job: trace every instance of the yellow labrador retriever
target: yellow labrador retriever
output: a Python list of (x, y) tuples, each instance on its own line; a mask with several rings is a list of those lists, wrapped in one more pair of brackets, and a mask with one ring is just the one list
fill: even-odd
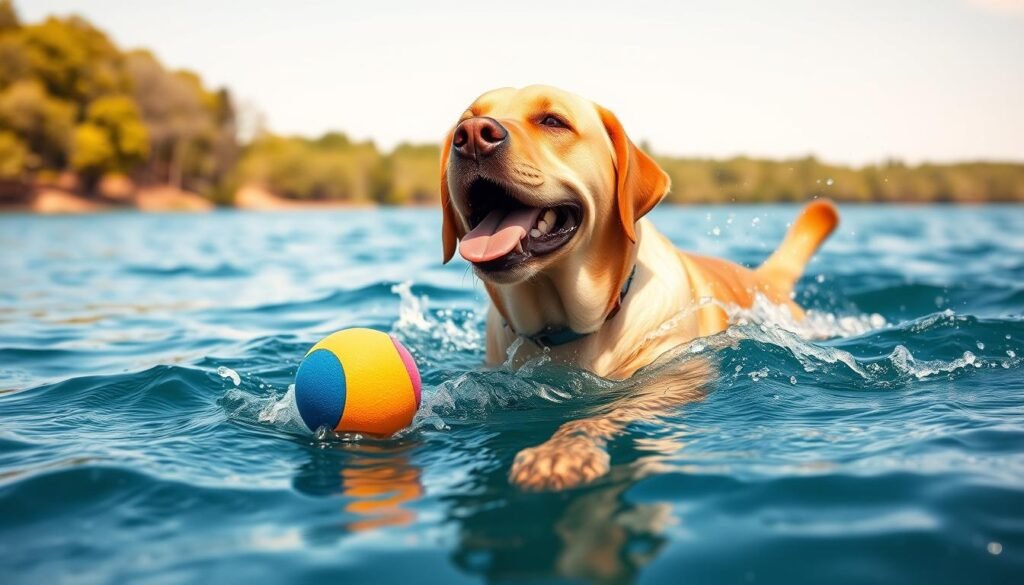
[[(749, 308), (758, 294), (802, 317), (802, 310), (789, 297), (811, 256), (839, 222), (833, 205), (820, 200), (806, 206), (776, 251), (755, 271), (727, 261), (679, 251), (643, 217), (668, 193), (670, 180), (656, 162), (632, 143), (614, 114), (598, 105), (550, 86), (496, 89), (479, 97), (463, 114), (443, 145), (441, 188), (445, 263), (458, 252), (472, 264), (493, 302), (487, 320), (487, 360), (491, 364), (503, 363), (509, 346), (520, 336), (533, 352), (548, 351), (552, 359), (576, 365), (608, 378), (625, 379), (669, 350), (695, 338), (724, 330), (729, 323), (722, 304)], [(699, 386), (710, 373), (694, 366), (667, 381), (637, 387), (628, 397), (592, 418), (565, 423), (545, 444), (518, 453), (509, 480), (526, 489), (558, 489), (586, 483), (607, 472), (610, 462), (603, 445), (629, 422), (651, 416), (698, 397)], [(671, 328), (660, 327), (675, 318)]]

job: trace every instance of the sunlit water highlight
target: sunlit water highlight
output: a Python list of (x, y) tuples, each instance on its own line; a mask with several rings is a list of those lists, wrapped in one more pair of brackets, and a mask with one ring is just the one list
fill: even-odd
[[(1024, 572), (1024, 321), (1024, 214), (1017, 208), (843, 208), (844, 223), (805, 276), (797, 298), (812, 314), (799, 324), (768, 304), (733, 313), (734, 327), (680, 348), (665, 360), (714, 359), (719, 376), (704, 399), (662, 419), (637, 423), (611, 445), (613, 472), (593, 486), (560, 494), (523, 494), (508, 486), (506, 472), (517, 450), (542, 442), (556, 426), (630, 389), (538, 358), (517, 369), (482, 370), (484, 292), (463, 262), (441, 266), (438, 217), (432, 210), (382, 210), (330, 214), (161, 216), (122, 214), (81, 217), (0, 216), (0, 580), (6, 583), (151, 581), (360, 583), (559, 582), (729, 583), (816, 582), (1019, 582)], [(288, 393), (299, 359), (320, 336), (350, 326), (374, 327), (395, 334), (414, 354), (424, 375), (424, 403), (412, 427), (391, 439), (310, 435), (297, 419)], [(680, 246), (754, 265), (768, 254), (796, 212), (790, 207), (660, 208), (654, 222)], [(639, 376), (657, 376), (658, 364)]]

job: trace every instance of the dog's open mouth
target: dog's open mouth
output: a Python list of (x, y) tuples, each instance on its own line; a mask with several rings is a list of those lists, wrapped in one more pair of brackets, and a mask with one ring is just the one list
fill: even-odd
[(470, 230), (462, 239), (459, 250), (462, 256), (479, 268), (488, 271), (500, 271), (509, 269), (531, 259), (549, 254), (564, 246), (573, 236), (580, 224), (581, 207), (572, 201), (545, 207), (533, 207), (522, 202), (511, 191), (496, 183), (483, 179), (477, 179), (471, 184), (467, 196)]

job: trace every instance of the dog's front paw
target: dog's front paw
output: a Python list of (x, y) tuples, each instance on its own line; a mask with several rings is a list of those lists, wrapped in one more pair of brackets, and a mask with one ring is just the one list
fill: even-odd
[(510, 482), (524, 490), (533, 491), (566, 489), (586, 484), (607, 473), (610, 468), (610, 458), (606, 450), (592, 439), (585, 437), (559, 437), (550, 440), (536, 447), (525, 449), (517, 454), (509, 475)]

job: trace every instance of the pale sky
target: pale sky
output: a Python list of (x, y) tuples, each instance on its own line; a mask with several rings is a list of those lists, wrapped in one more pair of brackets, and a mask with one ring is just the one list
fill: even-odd
[(546, 83), (577, 92), (615, 111), (635, 141), (647, 140), (658, 153), (691, 156), (818, 156), (828, 161), (859, 164), (895, 156), (912, 162), (975, 159), (1024, 160), (1024, 0), (774, 0), (565, 2), (524, 0), (493, 2), (389, 0), (346, 1), (194, 0), (14, 0), (24, 20), (35, 21), (50, 13), (80, 13), (109, 33), (123, 47), (148, 47), (169, 66), (197, 70), (209, 83), (228, 86), (237, 97), (261, 110), (273, 132), (317, 135), (333, 128), (389, 148), (402, 141), (438, 141), (473, 98), (491, 88)]

